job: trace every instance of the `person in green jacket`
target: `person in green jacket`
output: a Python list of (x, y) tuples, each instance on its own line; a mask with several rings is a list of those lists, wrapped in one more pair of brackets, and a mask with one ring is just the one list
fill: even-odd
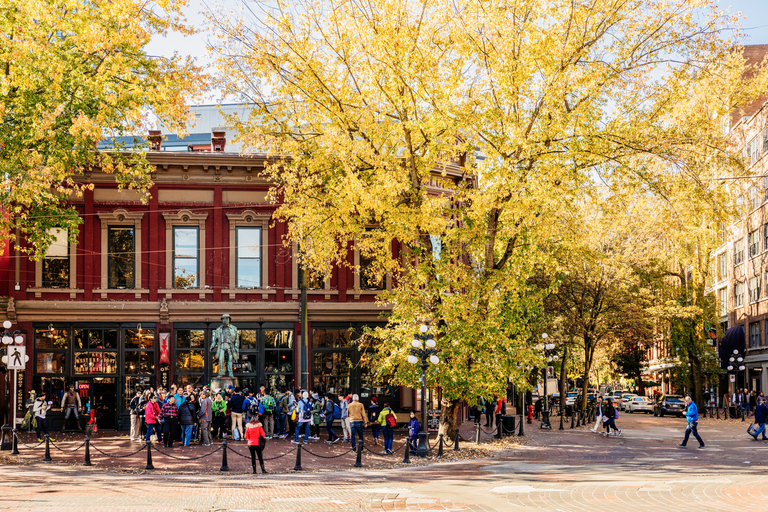
[(218, 439), (222, 438), (225, 432), (226, 414), (227, 403), (223, 400), (221, 392), (217, 392), (214, 401), (212, 402), (213, 420), (213, 437)]
[(312, 397), (313, 399), (311, 432), (310, 439), (319, 440), (322, 408), (323, 404), (317, 393), (313, 393)]
[(393, 453), (392, 449), (394, 434), (394, 430), (396, 425), (397, 419), (396, 415), (390, 407), (389, 403), (384, 403), (383, 407), (378, 416), (378, 422), (382, 427), (384, 438), (384, 453)]

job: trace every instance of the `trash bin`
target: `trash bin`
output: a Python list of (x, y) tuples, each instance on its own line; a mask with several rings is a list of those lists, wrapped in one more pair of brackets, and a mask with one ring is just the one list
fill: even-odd
[(502, 429), (503, 427), (502, 434), (504, 435), (511, 436), (516, 432), (515, 427), (515, 421), (516, 417), (512, 415), (505, 415), (501, 417), (502, 421)]

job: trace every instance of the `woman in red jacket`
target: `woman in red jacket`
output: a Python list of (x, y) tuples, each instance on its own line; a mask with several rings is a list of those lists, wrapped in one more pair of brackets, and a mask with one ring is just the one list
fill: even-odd
[(265, 448), (266, 440), (266, 436), (261, 423), (257, 421), (257, 416), (254, 415), (246, 426), (244, 438), (246, 439), (251, 456), (253, 470), (253, 474), (257, 474), (255, 458), (257, 454), (262, 472), (263, 473), (267, 473), (264, 467), (263, 456), (263, 449)]

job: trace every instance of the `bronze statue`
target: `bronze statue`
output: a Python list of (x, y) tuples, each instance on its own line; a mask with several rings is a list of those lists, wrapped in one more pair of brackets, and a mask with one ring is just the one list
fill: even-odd
[(240, 335), (238, 330), (231, 322), (230, 315), (225, 313), (221, 316), (222, 324), (213, 333), (211, 348), (211, 352), (215, 353), (219, 360), (218, 377), (233, 377), (233, 361), (239, 358)]

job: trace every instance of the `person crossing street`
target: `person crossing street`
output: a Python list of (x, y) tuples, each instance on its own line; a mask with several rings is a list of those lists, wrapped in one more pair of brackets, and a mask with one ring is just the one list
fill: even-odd
[(691, 432), (699, 443), (698, 449), (704, 448), (705, 444), (697, 431), (698, 419), (698, 410), (696, 405), (689, 395), (685, 397), (687, 427), (685, 431), (685, 436), (683, 442), (677, 446), (685, 448)]

